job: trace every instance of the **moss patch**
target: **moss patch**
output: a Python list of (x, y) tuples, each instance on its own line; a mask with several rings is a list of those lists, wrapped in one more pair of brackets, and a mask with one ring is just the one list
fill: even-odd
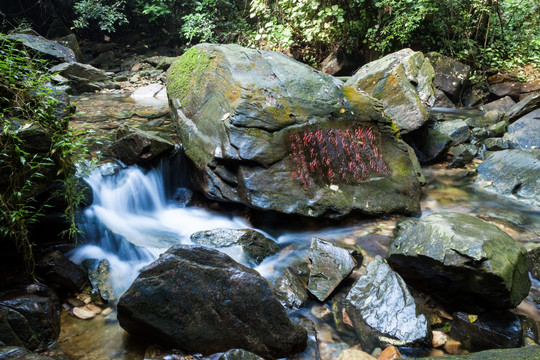
[(210, 62), (210, 58), (206, 53), (195, 47), (193, 47), (184, 53), (171, 67), (168, 78), (168, 94), (170, 98), (178, 99), (182, 102), (188, 92), (201, 83), (201, 78), (204, 71), (208, 66)]

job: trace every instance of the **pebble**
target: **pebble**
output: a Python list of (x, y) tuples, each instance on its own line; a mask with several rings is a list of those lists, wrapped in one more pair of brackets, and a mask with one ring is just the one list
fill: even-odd
[(429, 355), (431, 357), (440, 357), (445, 356), (445, 352), (439, 349), (432, 349)]
[(387, 346), (382, 352), (378, 358), (378, 360), (391, 360), (402, 359), (402, 356), (398, 349), (394, 346)]
[(71, 311), (73, 311), (73, 315), (78, 318), (81, 319), (85, 320), (94, 318), (96, 315), (96, 313), (88, 309), (85, 308), (87, 307), (76, 307)]
[(86, 304), (83, 300), (76, 298), (69, 298), (66, 300), (67, 304), (71, 305), (73, 307), (78, 307), (83, 306)]
[(84, 304), (89, 304), (91, 302), (91, 298), (90, 295), (82, 293), (81, 293), (77, 295), (77, 299), (78, 299), (84, 302)]
[(441, 331), (434, 331), (432, 332), (433, 336), (432, 341), (432, 346), (435, 348), (437, 348), (442, 346), (446, 343), (448, 339), (448, 335), (445, 333)]
[(337, 360), (376, 360), (376, 358), (365, 352), (358, 349), (352, 348), (351, 349), (343, 350), (340, 354)]
[(316, 305), (312, 307), (311, 312), (316, 318), (321, 319), (328, 318), (330, 315), (331, 317), (331, 311), (327, 306), (323, 305)]
[(113, 311), (113, 309), (109, 307), (105, 309), (100, 313), (104, 316), (106, 316), (112, 313)]
[(462, 346), (461, 342), (452, 339), (448, 339), (444, 346), (444, 349), (448, 354), (453, 355), (457, 355), (460, 353), (461, 347)]

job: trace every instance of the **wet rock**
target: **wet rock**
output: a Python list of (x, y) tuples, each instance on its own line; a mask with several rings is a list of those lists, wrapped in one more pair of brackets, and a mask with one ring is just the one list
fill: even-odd
[(483, 105), (482, 107), (484, 111), (497, 110), (508, 112), (509, 109), (517, 103), (511, 98), (512, 97), (506, 96), (504, 97), (499, 99)]
[(431, 61), (435, 74), (433, 81), (433, 86), (441, 90), (451, 98), (454, 102), (459, 103), (460, 101), (461, 94), (467, 84), (470, 73), (470, 66), (466, 65), (451, 58), (438, 53), (430, 52), (426, 57)]
[(384, 109), (392, 118), (402, 133), (408, 133), (421, 127), (429, 119), (429, 113), (425, 105), (433, 106), (435, 99), (432, 86), (432, 82), (435, 75), (430, 62), (421, 52), (415, 52), (410, 49), (404, 49), (383, 58), (369, 63), (360, 68), (345, 84), (359, 90), (363, 90), (383, 103)]
[(330, 243), (318, 238), (313, 238), (311, 244), (310, 255), (309, 255), (312, 265), (308, 285), (308, 291), (321, 301), (324, 301), (351, 272), (357, 263), (347, 250), (335, 246)]
[(43, 285), (32, 284), (27, 286), (9, 289), (0, 293), (0, 341), (9, 346), (22, 346), (32, 350), (46, 348), (56, 340), (60, 331), (60, 316), (58, 300), (56, 296), (50, 289)]
[(282, 276), (275, 280), (273, 289), (275, 295), (281, 302), (284, 306), (291, 308), (300, 308), (306, 303), (309, 297), (307, 292), (306, 285), (292, 269), (286, 268)]
[(366, 272), (353, 286), (346, 299), (346, 310), (362, 343), (363, 349), (370, 352), (376, 347), (391, 344), (400, 346), (405, 345), (424, 344), (429, 338), (428, 324), (424, 316), (418, 314), (414, 300), (402, 278), (391, 270), (389, 266), (378, 256), (366, 266)]
[(540, 247), (537, 248), (532, 250), (528, 252), (529, 268), (530, 274), (538, 280), (540, 280)]
[(536, 206), (540, 206), (540, 149), (524, 150), (514, 149), (494, 152), (487, 155), (485, 160), (477, 169), (478, 174), (475, 183), (483, 189), (492, 192)]
[(38, 272), (49, 284), (53, 284), (63, 290), (80, 291), (88, 282), (87, 273), (82, 268), (71, 261), (63, 254), (57, 250), (47, 254), (35, 265)]
[(28, 123), (28, 124), (22, 127), (18, 132), (18, 136), (22, 141), (21, 147), (24, 151), (35, 154), (40, 153), (48, 153), (51, 149), (51, 133), (39, 124)]
[(308, 339), (307, 340), (306, 348), (300, 353), (295, 354), (289, 357), (290, 360), (321, 360), (321, 355), (319, 349), (319, 345), (317, 337), (317, 330), (313, 321), (301, 315), (297, 312), (292, 314), (292, 320), (307, 330)]
[(279, 245), (259, 232), (251, 229), (235, 229), (219, 228), (217, 229), (202, 231), (192, 234), (190, 238), (192, 242), (202, 245), (220, 248), (237, 245), (241, 246), (246, 255), (245, 257), (247, 261), (253, 264), (259, 264), (267, 257), (276, 254), (279, 250)]
[(399, 350), (394, 346), (387, 346), (378, 357), (378, 360), (393, 360), (402, 359), (402, 356)]
[(462, 343), (454, 339), (448, 339), (444, 346), (444, 350), (449, 354), (452, 355), (456, 355), (462, 352)]
[(505, 139), (509, 141), (511, 147), (521, 149), (540, 149), (540, 108), (527, 114), (508, 126), (508, 132), (505, 136)]
[(488, 136), (493, 137), (500, 137), (504, 135), (507, 131), (507, 121), (503, 120), (499, 122), (494, 124), (487, 127), (488, 135)]
[(509, 312), (497, 311), (472, 316), (466, 313), (461, 312), (454, 314), (451, 329), (450, 336), (454, 339), (460, 341), (465, 349), (473, 352), (495, 348), (514, 348), (522, 346), (523, 342), (523, 332), (520, 319), (517, 315)]
[[(533, 360), (538, 359), (538, 355), (540, 354), (540, 346), (528, 346), (523, 348), (511, 349), (500, 349), (484, 351), (464, 355), (452, 356), (447, 356), (443, 358), (446, 360), (515, 360)], [(441, 358), (429, 357), (431, 358), (423, 358), (423, 360), (441, 360)]]
[(478, 149), (475, 145), (469, 144), (463, 144), (456, 146), (452, 147), (449, 152), (453, 155), (451, 162), (448, 164), (448, 168), (460, 168), (464, 167), (471, 162), (473, 158), (477, 155)]
[(463, 143), (469, 140), (471, 135), (469, 127), (465, 120), (446, 120), (448, 121), (438, 122), (433, 126), (434, 129), (451, 137), (453, 141), (453, 146), (458, 145)]
[(343, 350), (339, 355), (338, 360), (376, 360), (378, 359), (365, 352), (361, 350), (357, 349), (346, 349), (348, 350)]
[(88, 272), (88, 276), (94, 290), (103, 300), (110, 301), (115, 301), (117, 298), (111, 283), (110, 278), (110, 264), (107, 259), (99, 260), (86, 260), (82, 263), (87, 267)]
[(169, 141), (158, 136), (152, 135), (141, 130), (124, 125), (117, 131), (116, 140), (103, 151), (103, 155), (115, 158), (127, 165), (140, 164), (154, 160), (165, 153), (174, 150), (174, 144)]
[(536, 94), (532, 94), (528, 96), (513, 106), (507, 111), (507, 115), (511, 124), (513, 122), (534, 110), (540, 108), (540, 93)]
[(47, 356), (37, 355), (22, 347), (10, 346), (3, 346), (2, 347), (0, 343), (0, 360), (53, 360), (53, 358)]
[(73, 315), (80, 319), (86, 320), (94, 318), (97, 315), (102, 312), (100, 308), (96, 306), (91, 304), (89, 304), (82, 306), (73, 308), (72, 313), (73, 311)]
[(448, 335), (445, 333), (441, 331), (433, 331), (432, 334), (432, 346), (435, 348), (441, 347), (445, 345), (448, 340)]
[(118, 304), (118, 319), (121, 326), (131, 334), (163, 344), (177, 346), (189, 352), (201, 352), (205, 354), (226, 351), (232, 348), (241, 348), (264, 357), (280, 358), (299, 351), (305, 347), (307, 338), (306, 330), (290, 321), (284, 309), (273, 296), (267, 282), (257, 272), (239, 264), (226, 255), (216, 250), (198, 246), (194, 247), (178, 245), (172, 247), (157, 260), (143, 269), (138, 277), (128, 290), (123, 294)]
[(192, 181), (208, 197), (219, 201), (241, 203), (253, 208), (312, 217), (342, 217), (354, 210), (365, 214), (404, 213), (419, 213), (420, 186), (404, 143), (398, 139), (390, 119), (384, 116), (379, 102), (366, 94), (347, 86), (330, 76), (318, 72), (279, 53), (247, 49), (234, 45), (219, 45), (201, 44), (189, 50), (170, 67), (167, 85), (171, 108), (186, 155), (193, 162)]
[(442, 160), (450, 148), (453, 140), (450, 136), (432, 128), (428, 128), (427, 132), (427, 136), (424, 144), (421, 149), (421, 151), (424, 155), (426, 165)]
[(255, 354), (252, 353), (241, 349), (233, 349), (226, 352), (220, 356), (218, 360), (264, 360), (264, 359)]
[(25, 47), (37, 52), (40, 53), (41, 57), (55, 60), (58, 62), (75, 62), (76, 58), (75, 53), (70, 49), (64, 46), (41, 36), (26, 34), (15, 34), (6, 36), (8, 39), (21, 41)]
[(411, 285), (428, 293), (450, 308), (474, 312), (489, 309), (504, 309), (516, 307), (527, 295), (530, 287), (527, 268), (526, 250), (507, 234), (497, 227), (471, 216), (457, 213), (444, 212), (431, 214), (421, 219), (410, 219), (400, 223), (396, 229), (396, 236), (389, 248), (387, 258), (390, 265)]

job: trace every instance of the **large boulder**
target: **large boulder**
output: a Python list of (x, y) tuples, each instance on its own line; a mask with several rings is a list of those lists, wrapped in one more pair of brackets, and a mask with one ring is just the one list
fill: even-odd
[(421, 219), (409, 219), (398, 224), (395, 240), (391, 243), (387, 255), (388, 263), (411, 285), (427, 292), (452, 309), (476, 313), (488, 309), (503, 309), (516, 307), (528, 294), (530, 286), (526, 250), (507, 234), (494, 225), (489, 224), (469, 215), (448, 212), (431, 214)]
[(390, 119), (384, 116), (379, 101), (280, 53), (247, 49), (236, 45), (221, 45), (201, 44), (187, 51), (169, 70), (167, 87), (171, 107), (185, 152), (193, 163), (192, 179), (208, 197), (222, 201), (242, 203), (254, 208), (310, 216), (341, 217), (354, 210), (371, 215), (389, 213), (419, 213), (420, 185), (409, 158), (406, 145), (401, 141)]
[(76, 55), (71, 49), (56, 42), (47, 39), (41, 36), (28, 34), (13, 34), (6, 37), (11, 40), (21, 41), (25, 47), (39, 53), (41, 57), (50, 59), (57, 62), (76, 62)]
[(528, 96), (516, 104), (511, 107), (507, 110), (507, 115), (510, 122), (513, 122), (519, 119), (523, 116), (527, 114), (536, 109), (540, 108), (540, 93), (535, 93), (537, 94), (532, 94)]
[(391, 116), (402, 134), (408, 133), (421, 127), (429, 118), (429, 112), (426, 106), (433, 106), (435, 99), (432, 84), (435, 74), (430, 61), (420, 52), (415, 52), (410, 49), (404, 49), (365, 65), (361, 68), (345, 84), (359, 90), (363, 90), (383, 103), (385, 112)]
[(475, 183), (484, 190), (492, 192), (536, 206), (540, 206), (540, 149), (523, 150), (517, 149), (499, 151), (487, 154), (485, 161), (476, 169), (478, 174)]
[(540, 149), (540, 108), (539, 108), (522, 117), (508, 126), (508, 131), (504, 137), (510, 144), (511, 148), (528, 149)]
[(398, 346), (407, 345), (427, 345), (430, 334), (427, 321), (424, 315), (419, 314), (413, 298), (403, 279), (388, 266), (381, 257), (376, 256), (374, 260), (367, 265), (365, 273), (352, 287), (346, 299), (346, 311), (356, 331), (362, 342), (362, 349), (371, 352), (374, 348), (390, 344)]
[(176, 245), (160, 256), (160, 258), (145, 268), (131, 286), (122, 296), (118, 304), (118, 319), (122, 327), (131, 334), (163, 344), (177, 346), (186, 351), (207, 354), (225, 351), (236, 348), (244, 349), (264, 357), (281, 358), (304, 349), (307, 339), (306, 330), (289, 319), (283, 307), (271, 293), (268, 283), (255, 271), (237, 263), (228, 256), (216, 250), (198, 246), (194, 247)]
[(470, 74), (471, 67), (439, 53), (432, 52), (427, 55), (434, 69), (435, 75), (433, 82), (433, 86), (441, 90), (455, 102), (459, 104), (460, 100), (461, 94), (467, 84)]

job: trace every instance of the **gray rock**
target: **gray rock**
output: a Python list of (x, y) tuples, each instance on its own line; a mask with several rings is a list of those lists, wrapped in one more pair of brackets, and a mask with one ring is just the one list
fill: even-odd
[(154, 56), (149, 58), (145, 59), (145, 63), (146, 62), (153, 66), (158, 70), (162, 70), (166, 71), (178, 58), (177, 57), (161, 56)]
[(200, 44), (190, 50), (170, 67), (167, 85), (172, 114), (187, 156), (193, 163), (192, 179), (198, 188), (208, 197), (219, 201), (241, 203), (256, 209), (313, 217), (342, 217), (354, 210), (366, 214), (403, 213), (419, 213), (420, 186), (405, 145), (398, 137), (390, 119), (384, 116), (379, 102), (366, 94), (347, 86), (335, 79), (278, 53), (248, 49), (233, 45)]
[(402, 278), (389, 267), (378, 255), (372, 262), (367, 265), (365, 274), (359, 278), (350, 291), (346, 299), (346, 310), (361, 341), (362, 347), (365, 351), (371, 352), (375, 347), (383, 347), (389, 344), (397, 346), (403, 346), (426, 345), (429, 340), (430, 334), (427, 321), (423, 314), (419, 316), (414, 300)]
[(324, 301), (351, 272), (357, 263), (347, 250), (337, 247), (326, 241), (317, 238), (313, 238), (311, 244), (310, 255), (309, 255), (312, 265), (309, 278), (308, 287), (309, 292), (321, 301)]
[(449, 136), (453, 139), (453, 146), (458, 145), (463, 143), (469, 140), (471, 135), (469, 127), (465, 120), (448, 120), (446, 121), (438, 122), (432, 127), (436, 130)]
[(259, 264), (267, 257), (276, 254), (279, 250), (279, 245), (272, 240), (266, 237), (261, 233), (251, 229), (235, 229), (220, 228), (211, 230), (201, 231), (192, 234), (190, 238), (192, 242), (202, 245), (219, 248), (228, 247), (236, 245), (241, 246), (245, 254), (245, 259), (250, 263), (255, 264)]
[(435, 75), (430, 62), (421, 52), (415, 52), (410, 49), (404, 49), (383, 58), (369, 63), (360, 68), (345, 84), (359, 90), (363, 90), (383, 103), (384, 109), (392, 118), (402, 133), (408, 133), (421, 127), (429, 119), (429, 113), (425, 105), (433, 106), (435, 99), (432, 86), (432, 82)]
[(465, 121), (469, 127), (487, 127), (491, 125), (495, 124), (501, 121), (506, 120), (505, 113), (499, 110), (489, 110), (484, 113), (483, 116), (479, 117), (469, 118), (465, 120)]
[[(537, 360), (540, 353), (540, 346), (536, 345), (534, 346), (527, 346), (522, 348), (512, 349), (497, 349), (478, 352), (465, 355), (447, 356), (444, 357), (445, 360), (511, 360)], [(423, 360), (441, 360), (440, 357), (421, 358)]]
[(252, 353), (241, 349), (233, 349), (226, 352), (220, 356), (218, 360), (264, 360), (264, 359), (255, 354)]
[(176, 346), (189, 352), (200, 352), (204, 354), (227, 351), (233, 348), (241, 348), (263, 357), (280, 358), (303, 350), (306, 345), (307, 337), (306, 330), (290, 321), (284, 309), (273, 296), (267, 282), (255, 271), (239, 264), (223, 253), (209, 248), (178, 245), (172, 247), (157, 260), (143, 269), (138, 277), (128, 290), (123, 294), (118, 304), (118, 319), (121, 326), (129, 333), (162, 344)]
[(540, 149), (540, 109), (536, 109), (508, 126), (508, 131), (504, 138), (509, 141), (511, 147), (521, 149)]
[(492, 192), (536, 206), (540, 206), (540, 149), (528, 150), (521, 150), (515, 149), (494, 152), (487, 155), (485, 160), (477, 169), (478, 176), (474, 182), (482, 189)]
[(532, 276), (538, 280), (540, 280), (540, 247), (537, 248), (532, 250), (528, 252), (529, 268), (529, 270)]
[(71, 49), (53, 41), (47, 39), (41, 36), (26, 34), (14, 34), (12, 35), (8, 35), (7, 38), (13, 40), (21, 41), (25, 47), (26, 47), (41, 54), (45, 58), (49, 58), (57, 61), (58, 62), (76, 62), (76, 55)]
[(305, 283), (300, 278), (292, 269), (286, 268), (282, 276), (281, 276), (274, 281), (273, 287), (273, 291), (275, 295), (281, 302), (285, 306), (289, 308), (300, 308), (307, 302), (309, 298)]
[(471, 321), (467, 313), (460, 312), (453, 314), (450, 337), (461, 342), (464, 349), (474, 352), (496, 348), (517, 348), (523, 346), (523, 331), (520, 319), (517, 315), (507, 311), (498, 311), (479, 314), (475, 321)]
[(451, 148), (449, 152), (452, 154), (452, 159), (447, 167), (450, 168), (460, 168), (464, 167), (472, 161), (474, 157), (478, 154), (478, 149), (475, 145), (471, 144), (463, 144)]
[(435, 74), (433, 82), (433, 86), (445, 92), (454, 102), (459, 103), (460, 101), (461, 94), (467, 84), (471, 69), (470, 66), (466, 65), (451, 58), (438, 53), (430, 52), (426, 57), (431, 61)]
[(74, 77), (86, 79), (91, 82), (105, 81), (110, 79), (103, 70), (98, 69), (90, 65), (75, 62), (67, 63), (67, 62), (52, 67), (49, 70), (50, 73), (58, 73), (63, 76), (69, 79)]
[(535, 93), (537, 94), (532, 94), (528, 96), (513, 106), (507, 111), (507, 115), (509, 119), (510, 123), (514, 122), (530, 112), (540, 107), (540, 93)]
[(488, 135), (491, 137), (500, 137), (504, 135), (507, 131), (507, 122), (503, 120), (495, 124), (491, 125), (487, 127)]
[(512, 97), (506, 96), (504, 97), (499, 99), (491, 102), (482, 106), (483, 110), (487, 111), (494, 110), (498, 110), (506, 112), (508, 112), (509, 109), (517, 103), (511, 98)]
[(453, 108), (455, 106), (454, 104), (443, 91), (436, 88), (434, 88), (435, 101), (433, 105), (435, 107), (449, 108)]
[(453, 140), (450, 136), (432, 128), (428, 128), (427, 132), (427, 136), (423, 145), (421, 151), (424, 155), (426, 164), (430, 164), (442, 160), (448, 151), (453, 141)]
[(482, 141), (482, 143), (485, 147), (485, 150), (490, 151), (496, 151), (508, 149), (509, 147), (508, 141), (502, 138), (487, 138)]
[(348, 75), (354, 71), (358, 66), (356, 63), (349, 60), (350, 56), (348, 56), (343, 50), (338, 50), (333, 52), (327, 57), (323, 61), (320, 66), (320, 68), (323, 73), (335, 76), (344, 75)]
[(494, 225), (489, 224), (469, 215), (448, 212), (431, 214), (421, 219), (410, 219), (400, 223), (396, 229), (396, 236), (390, 247), (387, 255), (388, 263), (411, 285), (428, 293), (450, 308), (474, 313), (488, 309), (505, 309), (515, 307), (527, 296), (530, 286), (527, 267), (526, 250), (507, 234)]

